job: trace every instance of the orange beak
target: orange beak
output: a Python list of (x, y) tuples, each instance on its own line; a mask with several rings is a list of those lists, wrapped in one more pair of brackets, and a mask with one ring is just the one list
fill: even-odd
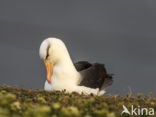
[(51, 83), (51, 81), (53, 70), (53, 64), (49, 62), (45, 61), (44, 62), (46, 68), (47, 74), (47, 79), (48, 83)]

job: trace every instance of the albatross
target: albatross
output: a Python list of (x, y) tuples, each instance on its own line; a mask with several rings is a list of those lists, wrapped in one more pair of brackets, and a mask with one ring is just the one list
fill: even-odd
[(70, 93), (75, 92), (87, 94), (102, 95), (104, 95), (105, 91), (106, 88), (111, 85), (113, 81), (112, 79), (112, 75), (108, 74), (104, 66), (104, 64), (97, 63), (93, 63), (93, 64), (86, 61), (80, 61), (74, 64), (73, 63), (71, 59), (68, 51), (63, 41), (59, 39), (55, 38), (46, 38), (41, 44), (39, 51), (40, 58), (43, 60), (46, 68), (47, 74), (47, 78), (45, 82), (44, 89), (47, 90), (60, 90), (58, 91), (65, 90)]

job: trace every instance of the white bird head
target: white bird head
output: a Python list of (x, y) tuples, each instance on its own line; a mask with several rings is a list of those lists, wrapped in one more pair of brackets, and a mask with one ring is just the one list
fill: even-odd
[(72, 66), (72, 63), (66, 47), (64, 43), (60, 39), (54, 38), (48, 38), (44, 40), (41, 44), (39, 51), (40, 58), (43, 60), (46, 67), (47, 73), (47, 80), (50, 84), (51, 83), (51, 79), (53, 72), (53, 66), (58, 65), (60, 65), (65, 68), (63, 69), (69, 69), (66, 67), (70, 66), (70, 63)]
[[(44, 40), (41, 44), (39, 52), (40, 58), (49, 62), (53, 64), (60, 63), (58, 62), (63, 62), (65, 58), (63, 58), (68, 55), (68, 52), (64, 43), (60, 39), (54, 38), (48, 38)], [(64, 57), (62, 57), (63, 55)]]

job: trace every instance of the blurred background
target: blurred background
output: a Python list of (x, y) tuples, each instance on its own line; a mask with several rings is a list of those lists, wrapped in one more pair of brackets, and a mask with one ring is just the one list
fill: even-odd
[(156, 15), (156, 1), (139, 0), (135, 1), (115, 0), (107, 0), (103, 1), (97, 0), (92, 1), (88, 0), (75, 1), (71, 0), (62, 1), (60, 0), (40, 0), (26, 1), (16, 0), (12, 1), (6, 0), (1, 0), (0, 3), (0, 84), (6, 83), (5, 84), (13, 86), (18, 86), (30, 89), (43, 89), (46, 78), (46, 71), (43, 63), (39, 57), (39, 48), (42, 41), (48, 37), (56, 37), (62, 39), (65, 43), (70, 53), (73, 62), (84, 60), (92, 62), (97, 62), (104, 63), (108, 72), (114, 74), (114, 82), (112, 86), (108, 88), (107, 93), (124, 95), (129, 92), (129, 86), (134, 95), (139, 92), (140, 92), (146, 95), (151, 91), (156, 94)]

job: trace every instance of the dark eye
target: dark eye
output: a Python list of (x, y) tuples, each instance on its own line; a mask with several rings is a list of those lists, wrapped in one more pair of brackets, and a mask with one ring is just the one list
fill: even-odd
[(50, 45), (48, 45), (47, 49), (46, 60), (49, 56), (49, 53)]

